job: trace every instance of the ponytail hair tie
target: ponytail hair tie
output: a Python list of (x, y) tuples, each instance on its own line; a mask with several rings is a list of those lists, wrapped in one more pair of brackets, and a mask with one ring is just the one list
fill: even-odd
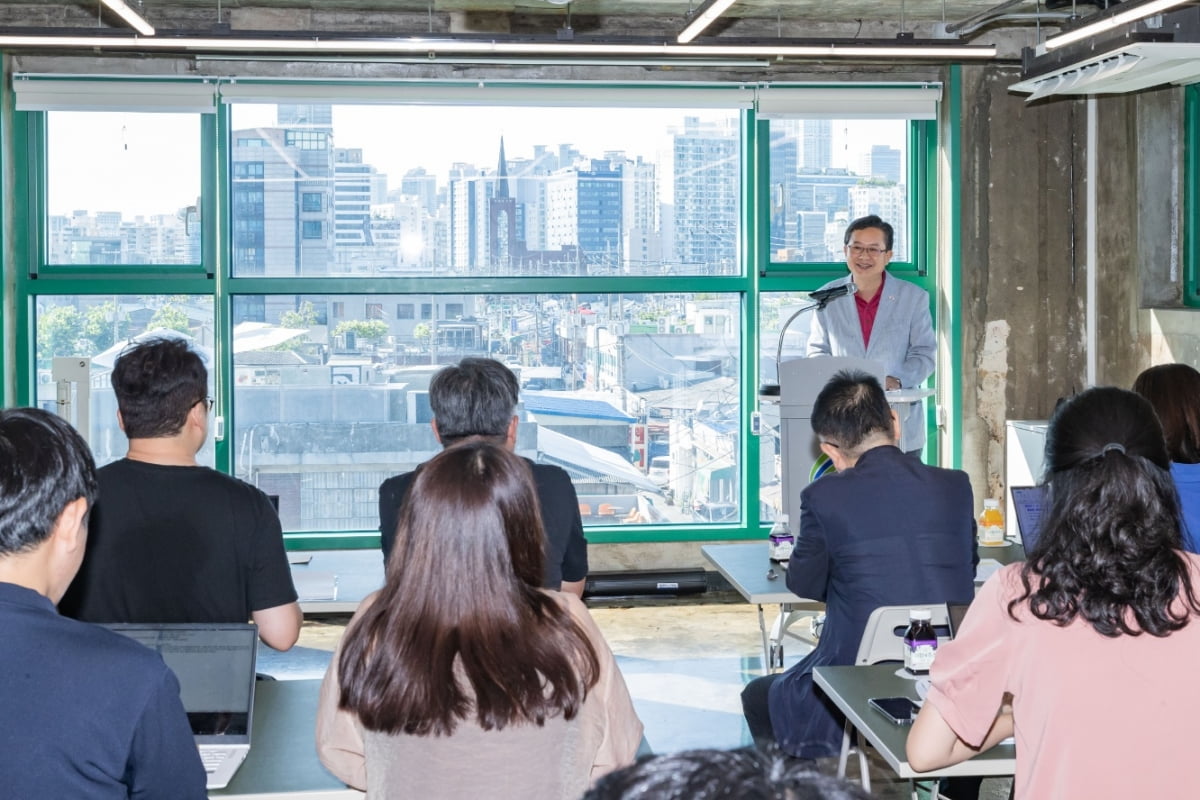
[(1100, 455), (1104, 456), (1110, 451), (1114, 450), (1120, 452), (1121, 454), (1125, 454), (1126, 450), (1122, 444), (1114, 442), (1110, 442), (1103, 447)]

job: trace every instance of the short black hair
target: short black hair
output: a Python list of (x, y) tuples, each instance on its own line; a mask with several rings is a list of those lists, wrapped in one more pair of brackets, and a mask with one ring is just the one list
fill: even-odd
[(876, 215), (868, 215), (853, 220), (848, 226), (844, 235), (844, 244), (848, 246), (853, 233), (860, 230), (871, 229), (879, 229), (884, 233), (886, 250), (892, 251), (894, 243), (894, 230), (892, 225)]
[(826, 384), (816, 398), (811, 417), (811, 425), (817, 436), (834, 444), (845, 451), (854, 451), (869, 437), (878, 432), (892, 436), (893, 426), (891, 410), (881, 385), (875, 377), (860, 370), (843, 370), (836, 373)]
[(183, 427), (189, 412), (198, 402), (206, 400), (208, 395), (207, 370), (200, 356), (181, 338), (155, 337), (132, 345), (122, 352), (115, 363), (111, 379), (127, 438), (161, 438), (178, 434)]
[(48, 538), (64, 507), (82, 496), (90, 509), (99, 494), (93, 458), (85, 441), (66, 421), (55, 415), (37, 408), (0, 409), (0, 557), (34, 550)]
[(444, 368), (435, 374), (429, 385), (429, 400), (442, 444), (447, 445), (471, 436), (502, 437), (506, 434), (518, 402), (519, 384), (513, 372), (500, 362), (484, 358), (464, 358), (457, 364)]
[(870, 797), (858, 787), (845, 781), (813, 772), (810, 767), (780, 754), (767, 755), (753, 748), (734, 750), (700, 749), (644, 758), (634, 765), (610, 773), (598, 779), (582, 800), (725, 800), (730, 797), (742, 800), (865, 800)]

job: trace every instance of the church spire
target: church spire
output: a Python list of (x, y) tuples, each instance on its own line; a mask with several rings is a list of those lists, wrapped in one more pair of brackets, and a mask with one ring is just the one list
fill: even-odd
[(508, 174), (504, 143), (504, 139), (501, 135), (500, 142), (497, 172), (497, 179), (498, 181), (495, 196), (499, 198), (509, 198)]

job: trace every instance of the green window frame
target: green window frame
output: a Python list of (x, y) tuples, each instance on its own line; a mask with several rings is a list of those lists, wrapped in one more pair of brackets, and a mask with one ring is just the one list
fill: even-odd
[[(528, 277), (457, 278), (382, 278), (233, 276), (236, 238), (228, 216), (216, 214), (217, 208), (230, 209), (232, 129), (230, 107), (219, 104), (215, 113), (201, 115), (203, 264), (166, 274), (153, 268), (73, 267), (45, 265), (42, 247), (46, 217), (43, 199), (46, 161), (45, 111), (17, 111), (5, 152), (15, 159), (15, 197), (28, 201), (17, 204), (12, 245), (16, 255), (16, 400), (27, 404), (34, 401), (34, 310), (37, 297), (44, 294), (115, 294), (141, 292), (208, 295), (214, 299), (216, 340), (211, 368), (215, 392), (226, 430), (233, 430), (234, 414), (231, 349), (234, 305), (239, 297), (289, 295), (409, 295), (413, 297), (466, 294), (522, 294), (530, 292)], [(749, 432), (758, 407), (758, 293), (810, 291), (844, 270), (844, 264), (771, 264), (765, 209), (769, 209), (769, 161), (767, 125), (751, 107), (740, 110), (740, 231), (736, 274), (674, 277), (636, 276), (545, 277), (538, 280), (536, 293), (711, 293), (740, 297), (741, 319), (739, 452), (741, 524), (684, 524), (668, 526), (588, 527), (587, 536), (594, 543), (757, 539), (765, 530), (759, 506), (759, 439)], [(937, 127), (930, 121), (909, 122), (910, 236), (914, 257), (897, 266), (897, 272), (927, 289), (933, 289), (934, 182)], [(285, 533), (288, 549), (377, 548), (378, 533), (364, 530), (344, 532)], [(574, 102), (586, 86), (513, 87), (532, 96)], [(613, 98), (630, 97), (646, 86), (595, 86), (597, 102), (614, 104)], [(234, 457), (229, 436), (216, 440), (215, 462), (218, 469), (232, 474)], [(245, 165), (238, 177), (263, 176)], [(327, 146), (308, 136), (301, 146)], [(736, 94), (740, 86), (708, 87)], [(280, 92), (296, 91), (295, 84), (278, 85)], [(425, 303), (413, 315), (425, 320)]]

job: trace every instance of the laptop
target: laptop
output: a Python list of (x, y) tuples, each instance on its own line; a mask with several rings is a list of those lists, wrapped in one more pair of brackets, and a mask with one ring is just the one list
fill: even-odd
[(103, 626), (133, 639), (158, 652), (179, 681), (181, 697), (207, 775), (206, 788), (217, 789), (226, 787), (249, 752), (256, 673), (257, 626), (253, 624), (167, 623), (122, 623)]
[(1024, 550), (1027, 556), (1031, 553), (1038, 540), (1040, 532), (1040, 525), (1045, 495), (1045, 486), (1028, 486), (1012, 487), (1011, 492), (1017, 526)]

